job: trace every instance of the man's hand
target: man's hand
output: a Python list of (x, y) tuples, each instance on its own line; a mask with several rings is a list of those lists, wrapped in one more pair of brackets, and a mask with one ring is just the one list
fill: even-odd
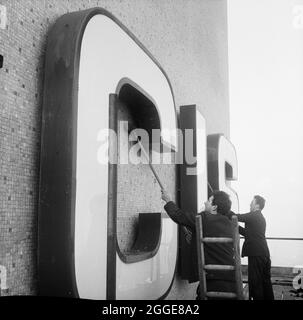
[(231, 220), (234, 215), (237, 215), (232, 211), (231, 210), (225, 215)]
[(162, 200), (164, 200), (167, 204), (170, 200), (171, 202), (171, 198), (167, 191), (163, 189), (161, 189), (161, 194)]

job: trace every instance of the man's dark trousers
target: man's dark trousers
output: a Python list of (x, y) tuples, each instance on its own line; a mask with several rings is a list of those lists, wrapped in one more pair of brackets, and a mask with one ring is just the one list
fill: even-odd
[(248, 276), (249, 294), (249, 298), (255, 300), (274, 300), (274, 296), (271, 281), (271, 261), (269, 257), (265, 256), (248, 256)]
[(245, 228), (239, 226), (239, 233), (244, 236), (245, 240), (242, 249), (242, 257), (248, 256), (248, 279), (250, 299), (259, 300), (274, 300), (274, 296), (271, 281), (271, 265), (270, 254), (265, 235), (266, 227), (266, 221), (261, 211), (258, 210), (244, 214), (237, 214), (238, 222), (245, 222)]

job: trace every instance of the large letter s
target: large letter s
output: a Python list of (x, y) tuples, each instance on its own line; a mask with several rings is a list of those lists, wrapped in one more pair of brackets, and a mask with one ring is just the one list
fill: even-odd
[(212, 134), (207, 137), (207, 145), (208, 167), (208, 180), (210, 187), (214, 190), (221, 190), (226, 192), (230, 195), (232, 203), (232, 210), (238, 214), (239, 206), (238, 196), (236, 191), (231, 188), (231, 181), (237, 180), (238, 176), (238, 167), (237, 160), (236, 151), (233, 145), (224, 135), (220, 134)]

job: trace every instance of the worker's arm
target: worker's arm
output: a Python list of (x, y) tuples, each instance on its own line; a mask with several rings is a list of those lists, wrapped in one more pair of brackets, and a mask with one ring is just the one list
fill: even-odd
[(239, 222), (243, 222), (245, 223), (250, 221), (253, 217), (254, 216), (250, 213), (245, 213), (247, 214), (236, 214), (237, 217)]
[[(235, 214), (234, 212), (230, 210), (231, 211), (227, 214), (225, 215), (230, 219), (232, 219), (233, 216), (236, 216), (237, 217), (239, 222), (244, 222), (246, 221), (241, 221), (239, 218), (239, 216), (244, 216), (244, 213), (243, 215), (239, 214)], [(246, 229), (240, 226), (238, 228), (240, 234), (245, 237), (246, 231), (244, 230)], [(245, 220), (245, 217), (244, 218)]]
[(238, 222), (245, 222), (243, 223), (247, 222), (253, 218), (252, 214), (251, 213), (241, 214), (236, 214), (232, 211), (230, 209), (230, 211), (226, 216), (230, 219), (233, 217), (231, 216), (236, 216), (238, 220)]
[(233, 216), (237, 216), (236, 215), (233, 211), (230, 210), (226, 215), (226, 217), (227, 217), (231, 220)]
[(163, 190), (162, 193), (162, 199), (166, 202), (167, 202), (164, 207), (167, 213), (173, 221), (179, 224), (190, 227), (191, 229), (195, 229), (195, 214), (191, 212), (187, 212), (182, 210), (172, 201), (167, 193)]

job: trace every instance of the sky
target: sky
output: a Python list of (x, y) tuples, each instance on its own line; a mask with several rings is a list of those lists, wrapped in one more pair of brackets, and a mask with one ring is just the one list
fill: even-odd
[[(238, 181), (233, 183), (233, 187), (238, 193), (240, 204), (240, 213), (248, 212), (251, 200), (255, 194), (261, 194), (266, 200), (266, 206), (263, 212), (267, 221), (267, 237), (296, 237), (303, 238), (303, 97), (303, 0), (228, 0), (229, 62), (230, 107), (231, 127), (231, 142), (235, 145), (237, 152), (239, 171)], [(278, 257), (274, 258), (277, 264), (303, 264), (303, 255), (298, 253), (303, 251), (303, 242), (289, 241), (271, 241), (272, 252), (278, 252), (277, 246), (285, 247), (291, 257), (288, 262)]]

